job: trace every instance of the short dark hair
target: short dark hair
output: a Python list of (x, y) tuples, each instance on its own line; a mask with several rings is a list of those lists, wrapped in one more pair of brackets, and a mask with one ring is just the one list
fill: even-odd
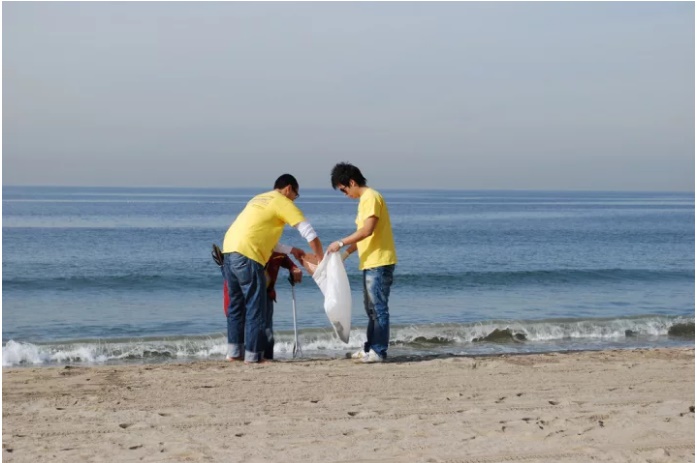
[(293, 175), (285, 173), (278, 177), (274, 184), (274, 189), (281, 189), (286, 187), (286, 186), (290, 185), (293, 190), (297, 193), (299, 189), (299, 185), (296, 179)]
[(351, 179), (360, 187), (366, 186), (367, 180), (362, 174), (359, 168), (349, 163), (343, 162), (341, 163), (337, 163), (333, 168), (331, 172), (331, 182), (333, 189), (337, 189), (338, 185), (348, 186)]

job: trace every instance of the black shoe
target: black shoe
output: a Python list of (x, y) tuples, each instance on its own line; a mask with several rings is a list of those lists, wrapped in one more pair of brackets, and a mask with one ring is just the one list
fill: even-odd
[(224, 256), (219, 247), (215, 244), (212, 245), (213, 249), (211, 254), (214, 261), (215, 261), (218, 266), (222, 267), (224, 262)]

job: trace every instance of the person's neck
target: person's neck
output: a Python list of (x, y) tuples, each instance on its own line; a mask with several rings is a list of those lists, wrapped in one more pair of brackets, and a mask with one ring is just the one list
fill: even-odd
[(283, 196), (289, 199), (290, 199), (289, 195), (285, 193), (284, 194), (284, 189), (276, 189), (274, 190)]

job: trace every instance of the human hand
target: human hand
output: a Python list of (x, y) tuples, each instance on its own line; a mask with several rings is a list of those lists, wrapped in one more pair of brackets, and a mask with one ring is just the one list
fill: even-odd
[(302, 270), (299, 268), (294, 268), (292, 271), (292, 277), (295, 283), (301, 283), (302, 279)]
[(297, 248), (293, 247), (291, 251), (291, 253), (298, 261), (302, 261), (303, 256), (306, 254), (302, 249)]
[(336, 242), (332, 242), (327, 248), (327, 253), (336, 252), (340, 250), (342, 245), (342, 243), (338, 241), (334, 241)]

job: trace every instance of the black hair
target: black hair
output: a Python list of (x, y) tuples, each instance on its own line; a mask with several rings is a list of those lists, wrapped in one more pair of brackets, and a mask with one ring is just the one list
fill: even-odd
[(297, 193), (299, 189), (299, 185), (296, 179), (293, 175), (287, 173), (278, 177), (274, 184), (274, 189), (282, 189), (289, 185), (290, 185), (293, 190)]
[(342, 162), (335, 165), (331, 172), (331, 182), (333, 189), (337, 189), (338, 185), (348, 186), (351, 179), (360, 187), (366, 186), (367, 180), (362, 174), (359, 168), (349, 163)]

